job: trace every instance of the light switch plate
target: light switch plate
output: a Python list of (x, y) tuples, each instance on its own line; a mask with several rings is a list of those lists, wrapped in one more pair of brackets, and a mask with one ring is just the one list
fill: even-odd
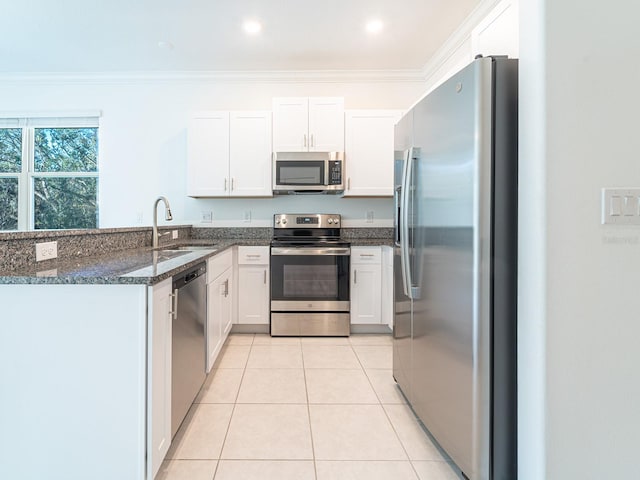
[(602, 188), (602, 224), (623, 225), (640, 225), (640, 188)]

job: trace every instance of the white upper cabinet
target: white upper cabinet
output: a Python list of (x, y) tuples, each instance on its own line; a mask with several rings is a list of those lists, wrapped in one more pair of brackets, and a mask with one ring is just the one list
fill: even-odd
[(401, 116), (401, 110), (350, 110), (345, 113), (345, 160), (346, 180), (344, 196), (393, 196), (394, 180), (394, 126)]
[(251, 112), (231, 112), (230, 118), (230, 196), (272, 196), (271, 173), (271, 112), (261, 111)]
[(344, 97), (283, 97), (273, 99), (273, 150), (277, 152), (327, 151), (344, 151)]
[(188, 134), (188, 176), (187, 194), (192, 197), (271, 196), (271, 112), (265, 111), (230, 112), (222, 111), (201, 112), (192, 117)]
[(202, 197), (229, 196), (229, 155), (230, 151), (229, 134), (229, 112), (223, 111), (200, 112), (193, 116), (190, 122), (188, 133), (187, 178), (187, 195), (194, 197)]

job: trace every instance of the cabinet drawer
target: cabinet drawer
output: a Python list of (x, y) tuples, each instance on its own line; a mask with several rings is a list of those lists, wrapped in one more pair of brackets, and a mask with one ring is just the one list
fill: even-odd
[(255, 264), (264, 265), (269, 265), (269, 246), (240, 246), (238, 249), (238, 264), (241, 265)]
[(370, 247), (351, 247), (351, 263), (355, 265), (360, 264), (381, 264), (381, 247), (375, 246)]
[(232, 249), (230, 248), (212, 257), (210, 257), (207, 263), (207, 283), (209, 283), (216, 279), (222, 273), (229, 268), (233, 267), (233, 260)]

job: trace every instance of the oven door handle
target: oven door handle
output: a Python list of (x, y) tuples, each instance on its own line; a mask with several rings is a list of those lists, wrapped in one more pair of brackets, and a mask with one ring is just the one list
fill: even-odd
[(271, 250), (271, 255), (312, 256), (316, 255), (345, 256), (350, 255), (350, 247), (327, 247), (309, 248), (305, 247), (301, 248), (272, 247)]

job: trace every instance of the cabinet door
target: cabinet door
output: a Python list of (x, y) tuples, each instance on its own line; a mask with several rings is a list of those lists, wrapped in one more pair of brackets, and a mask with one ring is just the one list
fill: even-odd
[(345, 112), (345, 132), (346, 184), (344, 196), (393, 196), (394, 183), (394, 127), (400, 116), (401, 111), (393, 110), (386, 111), (382, 110), (359, 110)]
[(147, 464), (148, 480), (152, 480), (158, 471), (171, 443), (171, 357), (172, 347), (171, 343), (172, 327), (171, 305), (172, 279), (168, 279), (151, 288), (151, 301), (148, 324), (149, 347), (148, 352), (148, 390), (149, 394), (147, 412)]
[(262, 111), (258, 112), (230, 112), (230, 192), (231, 196), (272, 196), (271, 172), (272, 154), (271, 112)]
[(226, 288), (224, 275), (220, 275), (207, 285), (207, 308), (206, 351), (207, 353), (206, 372), (209, 373), (222, 347), (223, 342), (222, 331), (222, 326), (224, 314), (224, 308), (225, 290)]
[(286, 98), (273, 98), (273, 151), (278, 152), (294, 152), (307, 151), (309, 142), (308, 131), (308, 97), (288, 97)]
[(381, 259), (381, 247), (351, 247), (351, 310), (350, 315), (352, 324), (381, 324), (382, 288)]
[(207, 112), (192, 117), (188, 132), (187, 177), (187, 195), (194, 197), (217, 196), (229, 196), (229, 112)]
[(352, 284), (351, 295), (351, 324), (380, 324), (381, 320), (381, 265), (372, 265), (362, 264), (360, 265), (353, 265), (351, 271)]
[(225, 294), (223, 298), (222, 319), (221, 327), (222, 335), (222, 344), (225, 341), (232, 327), (233, 319), (233, 309), (235, 294), (233, 284), (233, 268), (229, 268), (223, 275), (224, 281)]
[(268, 324), (270, 311), (269, 306), (269, 282), (268, 265), (239, 265), (238, 270), (239, 277), (238, 282), (238, 324)]
[(309, 151), (344, 151), (345, 144), (344, 139), (344, 99), (341, 97), (310, 97), (309, 102)]

